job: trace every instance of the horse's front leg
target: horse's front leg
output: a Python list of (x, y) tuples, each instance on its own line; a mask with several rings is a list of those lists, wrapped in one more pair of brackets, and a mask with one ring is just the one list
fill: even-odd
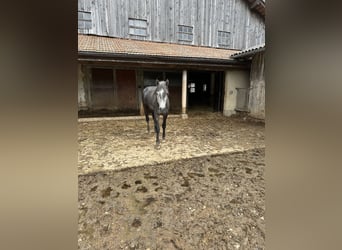
[(158, 146), (160, 144), (159, 135), (160, 131), (159, 122), (159, 115), (155, 112), (153, 116), (154, 122), (155, 131), (156, 135), (156, 145)]
[(165, 114), (167, 115), (163, 115), (163, 121), (162, 126), (163, 130), (162, 139), (165, 140), (165, 134), (166, 124), (167, 116), (169, 115)]

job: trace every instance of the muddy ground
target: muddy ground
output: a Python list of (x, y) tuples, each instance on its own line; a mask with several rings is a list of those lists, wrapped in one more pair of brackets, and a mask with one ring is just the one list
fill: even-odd
[[(241, 118), (227, 118), (215, 115), (211, 117), (205, 116), (195, 116), (185, 120), (174, 119), (171, 125), (169, 141), (178, 142), (176, 146), (164, 143), (164, 151), (166, 147), (176, 154), (169, 156), (166, 161), (162, 161), (163, 146), (156, 154), (148, 154), (139, 166), (132, 151), (128, 150), (125, 159), (130, 159), (123, 169), (113, 159), (107, 168), (91, 168), (92, 162), (80, 156), (79, 181), (79, 230), (78, 249), (258, 249), (265, 249), (265, 199), (264, 162), (265, 153), (264, 144), (264, 126)], [(80, 153), (97, 154), (103, 149), (100, 141), (119, 141), (110, 147), (115, 156), (115, 149), (124, 148), (124, 143), (132, 143), (132, 139), (122, 143), (123, 138), (127, 138), (125, 131), (137, 137), (141, 136), (141, 130), (134, 131), (130, 128), (145, 127), (136, 122), (109, 121), (101, 123), (104, 130), (99, 129), (100, 123), (89, 123), (81, 124), (79, 133)], [(148, 140), (136, 139), (135, 143), (152, 151), (153, 138)], [(209, 146), (196, 155), (196, 147), (187, 144), (189, 137), (199, 146), (204, 143)], [(241, 145), (235, 151), (225, 150), (228, 146), (234, 149), (234, 145)], [(178, 124), (187, 140), (180, 134), (176, 133)], [(177, 156), (176, 152), (183, 151), (186, 156)], [(115, 124), (117, 129), (114, 133), (111, 128)], [(210, 137), (215, 143), (206, 142)], [(110, 131), (115, 134), (105, 136)], [(142, 138), (148, 137), (145, 133)]]
[(203, 157), (139, 168), (134, 168), (118, 172), (92, 174), (79, 176), (79, 249), (265, 249), (265, 223), (264, 219), (265, 209), (264, 149), (257, 149), (243, 152), (223, 155)]
[(216, 154), (222, 154), (239, 151), (243, 151), (255, 148), (264, 147), (264, 124), (245, 120), (241, 117), (231, 118), (226, 117), (219, 113), (198, 112), (189, 113), (189, 119), (184, 119), (177, 117), (171, 117), (167, 119), (166, 136), (166, 140), (162, 141), (160, 150), (155, 150), (155, 134), (153, 130), (153, 121), (150, 122), (151, 134), (147, 133), (146, 123), (143, 117), (135, 120), (103, 120), (88, 122), (79, 122), (78, 126), (79, 130), (78, 135), (79, 147), (78, 162), (80, 174), (104, 171), (157, 164), (164, 162)]

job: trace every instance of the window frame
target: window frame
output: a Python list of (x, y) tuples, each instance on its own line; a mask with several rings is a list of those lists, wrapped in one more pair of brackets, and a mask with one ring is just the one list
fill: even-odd
[[(91, 28), (92, 30), (92, 15), (91, 11), (79, 10), (78, 11), (78, 29), (80, 30), (84, 30), (82, 31), (87, 30), (88, 32)], [(88, 14), (89, 15), (89, 19), (86, 19), (84, 16), (84, 14)], [(79, 17), (79, 14), (82, 13), (82, 18)], [(81, 28), (80, 26), (80, 21), (83, 24)]]
[[(231, 32), (227, 31), (218, 30), (218, 46), (230, 46), (231, 44)], [(225, 36), (219, 35), (221, 34), (225, 34)]]
[[(128, 34), (132, 36), (148, 37), (148, 23), (146, 19), (130, 18), (128, 18)], [(140, 26), (139, 25), (131, 24), (131, 21), (141, 21), (146, 24), (146, 27)], [(138, 31), (136, 30), (145, 31), (145, 34), (137, 34), (136, 32), (132, 32), (131, 34), (131, 30)]]
[[(193, 33), (194, 28), (193, 26), (185, 25), (178, 24), (177, 27), (178, 27), (177, 34), (177, 38), (179, 41), (192, 42), (193, 42), (194, 32)], [(191, 32), (181, 30), (181, 28), (186, 28), (184, 27), (192, 29), (191, 30)], [(191, 35), (191, 40), (189, 39), (187, 39), (181, 36), (182, 35), (189, 35), (187, 36)]]

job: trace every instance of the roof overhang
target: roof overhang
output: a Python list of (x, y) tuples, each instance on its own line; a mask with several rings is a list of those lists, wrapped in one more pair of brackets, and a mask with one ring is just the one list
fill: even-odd
[(83, 63), (92, 64), (104, 64), (117, 65), (135, 67), (164, 67), (177, 69), (192, 68), (214, 70), (223, 70), (229, 68), (244, 68), (249, 67), (248, 63), (235, 60), (230, 56), (240, 50), (236, 50), (186, 45), (165, 43), (137, 40), (123, 39), (119, 38), (95, 36), (91, 35), (82, 35), (78, 34), (78, 61)]
[(224, 70), (228, 68), (248, 68), (251, 66), (247, 63), (233, 59), (214, 59), (200, 58), (178, 57), (174, 57), (150, 55), (137, 55), (117, 53), (90, 52), (88, 51), (78, 51), (78, 61), (87, 64), (95, 64), (112, 65), (123, 66), (123, 64), (128, 67), (152, 68), (187, 69), (217, 70)]
[(247, 0), (248, 3), (251, 10), (256, 11), (261, 17), (265, 19), (265, 0)]
[(249, 59), (254, 55), (259, 52), (265, 51), (265, 44), (260, 45), (256, 46), (255, 46), (244, 50), (239, 52), (232, 55), (231, 56), (232, 59)]

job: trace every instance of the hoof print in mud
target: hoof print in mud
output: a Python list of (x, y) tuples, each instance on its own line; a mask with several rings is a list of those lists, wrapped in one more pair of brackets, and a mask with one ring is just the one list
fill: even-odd
[(136, 192), (140, 192), (145, 193), (149, 190), (144, 186), (140, 186), (142, 187), (138, 187), (136, 191)]
[(113, 189), (110, 187), (108, 187), (108, 188), (101, 191), (101, 197), (104, 198), (110, 196), (110, 194)]
[(147, 198), (146, 198), (144, 202), (143, 207), (147, 207), (148, 206), (157, 200), (153, 197), (149, 197)]
[(159, 220), (157, 220), (157, 221), (153, 223), (153, 229), (155, 229), (163, 226), (162, 222)]
[(216, 173), (220, 171), (218, 169), (209, 167), (208, 170), (209, 172), (213, 172)]
[(245, 168), (246, 173), (249, 174), (252, 172), (252, 169), (248, 168)]
[(130, 185), (125, 182), (121, 187), (123, 189), (127, 189), (131, 187), (131, 185)]
[(182, 187), (189, 187), (190, 185), (190, 184), (188, 179), (184, 179), (184, 183), (181, 184)]
[(154, 175), (152, 175), (149, 173), (144, 173), (144, 178), (147, 179), (157, 179), (158, 177)]
[(136, 227), (136, 228), (141, 226), (142, 224), (140, 219), (135, 218), (132, 223), (132, 227)]
[(205, 175), (201, 173), (193, 172), (189, 172), (187, 175), (191, 178), (201, 177), (205, 177)]

